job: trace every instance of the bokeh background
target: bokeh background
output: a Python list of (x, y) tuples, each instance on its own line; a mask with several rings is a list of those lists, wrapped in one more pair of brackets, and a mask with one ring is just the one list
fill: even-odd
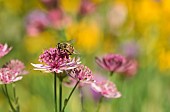
[[(105, 99), (102, 105), (101, 112), (170, 112), (170, 105), (170, 42), (170, 0), (0, 0), (0, 43), (6, 43), (13, 48), (11, 52), (0, 60), (0, 65), (3, 65), (11, 59), (17, 59), (22, 60), (25, 64), (29, 74), (20, 81), (16, 83), (17, 89), (17, 94), (19, 97), (19, 101), (21, 108), (21, 112), (53, 112), (53, 74), (45, 74), (37, 71), (33, 71), (33, 67), (29, 63), (38, 63), (38, 57), (44, 49), (48, 49), (50, 47), (55, 47), (58, 42), (67, 41), (71, 40), (81, 58), (83, 63), (91, 68), (94, 74), (99, 74), (107, 77), (108, 73), (97, 66), (95, 59), (96, 56), (102, 56), (108, 53), (118, 53), (135, 59), (138, 63), (138, 69), (136, 74), (130, 77), (121, 79), (118, 75), (113, 79), (122, 95), (122, 97), (118, 99)], [(97, 103), (93, 98), (94, 97), (87, 86), (84, 90), (84, 107), (87, 112), (95, 112)], [(69, 103), (66, 112), (81, 112), (81, 108), (79, 92), (78, 89), (74, 94)], [(9, 112), (9, 106), (7, 100), (3, 94), (2, 90), (0, 90), (0, 112)], [(63, 98), (68, 96), (68, 92), (72, 89), (68, 87), (64, 87)]]

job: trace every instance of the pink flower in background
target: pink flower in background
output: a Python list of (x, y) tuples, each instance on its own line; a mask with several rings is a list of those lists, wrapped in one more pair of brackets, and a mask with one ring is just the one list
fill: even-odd
[(10, 62), (3, 66), (3, 68), (0, 68), (0, 84), (7, 84), (15, 82), (22, 79), (24, 77), (22, 76), (28, 73), (28, 72), (24, 70), (25, 68), (24, 64), (20, 61), (18, 60), (11, 60)]
[(0, 44), (0, 58), (1, 58), (7, 54), (11, 51), (12, 47), (9, 47), (9, 49), (7, 44), (2, 45), (4, 44)]
[(91, 86), (94, 91), (101, 93), (101, 95), (102, 95), (107, 98), (117, 98), (121, 97), (121, 94), (117, 89), (115, 84), (109, 81), (97, 81), (93, 83), (92, 82)]
[(104, 69), (105, 69), (111, 72), (114, 72), (126, 62), (125, 56), (124, 58), (123, 56), (116, 54), (109, 54), (107, 55), (106, 55), (102, 58), (101, 59), (97, 57), (96, 58), (96, 63), (101, 67)]
[(10, 69), (16, 73), (20, 74), (21, 75), (27, 74), (29, 72), (25, 70), (25, 66), (24, 63), (20, 62), (22, 61), (16, 60), (11, 60), (10, 62), (3, 66), (6, 68), (9, 68)]
[(138, 65), (137, 61), (133, 59), (128, 59), (127, 58), (126, 63), (124, 63), (121, 67), (120, 66), (118, 70), (117, 68), (117, 72), (119, 73), (123, 73), (122, 74), (128, 77), (131, 76), (133, 76), (137, 73)]
[(48, 27), (49, 23), (49, 21), (45, 12), (38, 10), (34, 10), (36, 11), (32, 11), (26, 18), (26, 29), (27, 33), (31, 36), (35, 36), (39, 34), (41, 32), (47, 27)]
[(92, 84), (90, 83), (94, 82), (93, 75), (91, 71), (88, 67), (83, 65), (79, 65), (78, 67), (73, 69), (68, 73), (70, 76), (78, 81), (80, 81), (82, 83), (87, 83)]
[(58, 8), (58, 9), (49, 10), (48, 14), (48, 18), (50, 21), (50, 25), (55, 28), (58, 29), (60, 29), (70, 24), (71, 22), (71, 18), (65, 14), (62, 10)]
[[(100, 99), (102, 95), (98, 92), (97, 92), (91, 88), (90, 87), (90, 92), (91, 92), (94, 99), (94, 101), (98, 102)], [(97, 82), (99, 82), (107, 79), (105, 78), (107, 77), (102, 76), (100, 73), (96, 73), (94, 76), (94, 80)]]
[(58, 73), (68, 70), (75, 68), (81, 63), (78, 57), (76, 60), (76, 58), (72, 58), (71, 60), (71, 58), (61, 57), (59, 53), (57, 48), (51, 48), (49, 49), (44, 51), (44, 53), (39, 56), (39, 61), (43, 63), (44, 64), (36, 64), (30, 63), (33, 64), (31, 65), (35, 67), (34, 70), (40, 70), (46, 72), (54, 72)]
[(80, 15), (84, 15), (88, 14), (92, 12), (94, 12), (95, 8), (95, 5), (92, 1), (88, 0), (81, 0), (81, 3), (79, 13)]

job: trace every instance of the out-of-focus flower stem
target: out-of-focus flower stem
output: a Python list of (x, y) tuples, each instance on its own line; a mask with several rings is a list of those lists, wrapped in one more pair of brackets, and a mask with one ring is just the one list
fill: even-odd
[(64, 106), (61, 112), (64, 112), (65, 109), (68, 103), (68, 102), (72, 95), (74, 91), (79, 83), (79, 82), (78, 80), (76, 84), (70, 93), (67, 99), (65, 99), (64, 104)]
[(55, 112), (58, 112), (57, 107), (57, 94), (56, 96), (57, 92), (57, 88), (56, 90), (57, 82), (57, 75), (54, 71), (54, 105), (55, 109), (54, 107)]
[[(102, 95), (99, 101), (98, 106), (96, 112), (100, 112), (99, 111), (101, 107), (101, 103), (102, 105), (103, 99), (104, 97)], [(109, 81), (114, 74), (113, 73), (115, 72), (111, 71), (113, 72), (110, 72), (109, 79)]]
[(99, 101), (98, 106), (96, 112), (100, 112), (99, 111), (101, 107), (101, 103), (102, 105), (103, 99), (104, 97), (102, 95)]
[(61, 78), (59, 78), (59, 112), (63, 111), (62, 110), (62, 83), (63, 79)]
[(14, 101), (16, 105), (16, 112), (20, 112), (20, 109), (18, 101), (18, 97), (16, 95), (16, 91), (15, 84), (13, 82), (12, 84), (14, 96)]
[(81, 112), (85, 112), (84, 105), (84, 101), (83, 92), (81, 87), (78, 88), (80, 94), (81, 106), (82, 108)]
[(5, 83), (5, 92), (10, 106), (13, 112), (17, 112), (13, 106), (8, 93), (7, 85)]

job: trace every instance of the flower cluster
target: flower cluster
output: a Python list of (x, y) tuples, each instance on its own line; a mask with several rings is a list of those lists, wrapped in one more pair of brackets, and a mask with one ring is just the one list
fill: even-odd
[[(95, 79), (93, 74), (91, 70), (86, 66), (82, 64), (79, 63), (81, 63), (79, 58), (72, 57), (71, 55), (74, 54), (74, 48), (71, 44), (65, 43), (58, 43), (56, 48), (48, 48), (50, 49), (44, 51), (39, 57), (39, 62), (40, 60), (41, 64), (31, 64), (35, 67), (34, 70), (40, 70), (46, 72), (55, 72), (54, 76), (59, 78), (60, 82), (60, 91), (59, 93), (62, 93), (62, 87), (61, 83), (66, 76), (69, 81), (64, 81), (65, 86), (73, 86), (73, 89), (67, 99), (65, 99), (65, 104), (62, 110), (63, 112), (65, 108), (70, 98), (70, 97), (77, 86), (79, 86), (79, 89), (86, 85), (90, 85), (91, 89), (96, 92), (100, 94), (102, 96), (108, 98), (120, 98), (121, 94), (117, 89), (116, 85), (112, 82), (108, 80), (104, 79), (100, 80)], [(109, 54), (101, 58), (96, 57), (96, 61), (99, 66), (108, 71), (112, 74), (115, 72), (118, 73), (125, 73), (130, 75), (134, 75), (136, 73), (137, 63), (135, 60), (129, 60), (122, 56), (117, 54)], [(55, 86), (56, 86), (55, 79), (54, 81), (54, 91), (56, 91)], [(59, 77), (62, 75), (60, 74), (65, 74), (64, 77)], [(60, 112), (61, 110), (61, 104), (60, 106)], [(56, 95), (56, 93), (53, 94)], [(61, 94), (59, 95), (62, 96)]]
[(88, 67), (83, 65), (80, 65), (76, 68), (72, 69), (70, 73), (69, 74), (69, 75), (78, 81), (85, 83), (89, 83), (90, 84), (94, 82), (94, 80), (92, 72)]
[(39, 61), (44, 64), (33, 64), (33, 63), (31, 64), (35, 67), (34, 70), (41, 70), (45, 72), (54, 72), (58, 73), (68, 70), (75, 68), (80, 64), (80, 62), (79, 58), (70, 58), (72, 57), (67, 58), (67, 57), (60, 54), (59, 49), (55, 48), (51, 48), (49, 49), (44, 51), (43, 54), (42, 53), (39, 57)]
[[(22, 79), (24, 77), (22, 76), (28, 73), (25, 69), (24, 71), (25, 67), (24, 65), (21, 61), (17, 60), (11, 60), (10, 62), (2, 66), (4, 67), (0, 68), (0, 84), (7, 84), (15, 82)], [(9, 53), (12, 48), (11, 46), (9, 49), (7, 44), (4, 45), (0, 44), (0, 57), (2, 57), (7, 54)]]

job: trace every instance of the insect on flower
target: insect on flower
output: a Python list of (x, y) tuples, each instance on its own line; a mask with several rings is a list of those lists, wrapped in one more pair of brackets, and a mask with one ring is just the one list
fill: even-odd
[(61, 53), (62, 52), (67, 53), (69, 55), (75, 54), (74, 53), (74, 47), (68, 42), (61, 42), (63, 43), (59, 43), (58, 42), (57, 47)]

